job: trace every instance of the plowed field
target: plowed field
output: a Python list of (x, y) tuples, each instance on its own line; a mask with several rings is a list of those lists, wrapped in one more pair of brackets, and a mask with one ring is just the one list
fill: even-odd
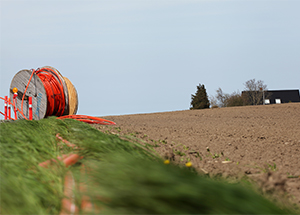
[(288, 194), (289, 199), (300, 205), (300, 103), (289, 103), (263, 106), (250, 106), (196, 110), (188, 110), (158, 113), (115, 116), (106, 116), (102, 118), (114, 121), (117, 125), (112, 127), (96, 126), (100, 130), (118, 135), (141, 139), (147, 143), (153, 145), (155, 150), (162, 156), (174, 162), (185, 164), (186, 162), (191, 161), (193, 166), (201, 173), (228, 178), (241, 178), (246, 176), (257, 182), (264, 192), (273, 193)]

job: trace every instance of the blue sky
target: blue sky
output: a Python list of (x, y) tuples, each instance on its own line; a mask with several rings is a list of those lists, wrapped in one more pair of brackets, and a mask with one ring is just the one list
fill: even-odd
[(92, 1), (86, 0), (41, 0), (37, 1), (21, 0), (0, 0), (1, 11), (0, 90), (0, 96), (7, 95), (12, 78), (20, 70), (42, 67), (48, 65), (54, 67), (71, 80), (79, 94), (79, 114), (98, 116), (159, 112), (190, 109), (191, 95), (196, 92), (196, 87), (199, 83), (204, 84), (209, 95), (215, 95), (219, 86), (226, 93), (243, 90), (245, 81), (253, 78), (264, 81), (270, 89), (300, 89), (300, 0), (282, 0), (150, 0), (97, 0)]

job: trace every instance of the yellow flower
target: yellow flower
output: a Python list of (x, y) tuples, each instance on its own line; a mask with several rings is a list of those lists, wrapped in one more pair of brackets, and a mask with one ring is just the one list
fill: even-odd
[(169, 164), (171, 162), (169, 160), (165, 160), (164, 163), (165, 164)]
[(192, 165), (192, 163), (191, 162), (187, 162), (185, 165), (187, 166), (185, 167), (191, 167)]

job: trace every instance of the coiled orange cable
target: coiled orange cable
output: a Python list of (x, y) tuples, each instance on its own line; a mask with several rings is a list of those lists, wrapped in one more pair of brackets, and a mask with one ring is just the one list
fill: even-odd
[(41, 80), (45, 88), (45, 89), (47, 96), (47, 109), (46, 116), (62, 116), (64, 112), (65, 108), (65, 96), (64, 92), (63, 83), (58, 74), (53, 70), (49, 68), (42, 68), (35, 71), (37, 75)]
[[(23, 94), (21, 106), (21, 112), (16, 106), (16, 105), (9, 102), (8, 103), (14, 106), (24, 118), (24, 119), (28, 120), (23, 113), (23, 104), (26, 92), (33, 76), (35, 73), (39, 77), (43, 84), (47, 95), (47, 109), (45, 117), (50, 116), (58, 116), (58, 119), (64, 119), (68, 118), (73, 119), (87, 123), (91, 124), (114, 125), (117, 123), (107, 120), (101, 118), (83, 115), (69, 115), (63, 116), (66, 104), (63, 83), (60, 75), (56, 71), (52, 69), (47, 67), (48, 68), (40, 68), (36, 70), (32, 69), (32, 73), (30, 77), (27, 85)], [(2, 99), (6, 101), (3, 97)], [(0, 113), (4, 115), (1, 111)]]

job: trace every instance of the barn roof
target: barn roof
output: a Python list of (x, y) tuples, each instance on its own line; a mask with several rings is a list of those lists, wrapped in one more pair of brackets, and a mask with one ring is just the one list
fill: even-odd
[[(264, 98), (270, 101), (268, 103), (272, 104), (279, 103), (299, 102), (300, 102), (300, 98), (299, 91), (298, 89), (292, 89), (290, 90), (268, 90), (264, 91), (266, 97)], [(247, 95), (247, 92), (250, 92), (248, 91), (242, 91), (242, 94)]]

